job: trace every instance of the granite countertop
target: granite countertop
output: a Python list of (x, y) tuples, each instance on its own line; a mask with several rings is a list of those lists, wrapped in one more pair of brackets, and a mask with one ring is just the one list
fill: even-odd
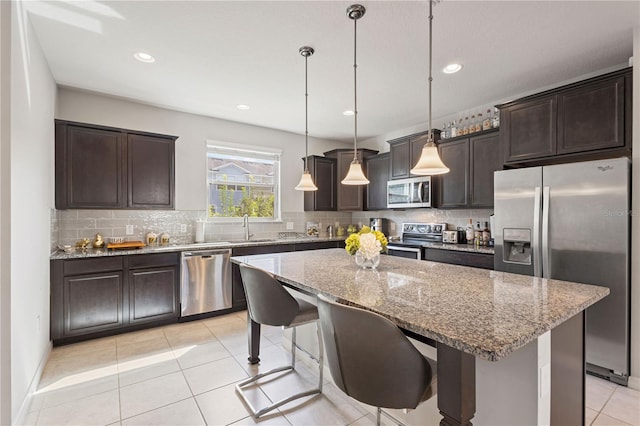
[(68, 253), (62, 250), (57, 250), (51, 253), (50, 260), (56, 260), (75, 259), (96, 257), (113, 256), (175, 252), (194, 250), (221, 249), (243, 247), (308, 243), (332, 241), (344, 241), (345, 237), (314, 237), (271, 239), (240, 240), (226, 241), (214, 241), (202, 243), (173, 244), (165, 245), (156, 245), (133, 249), (112, 249), (100, 248), (102, 249), (89, 248), (85, 250), (76, 249), (72, 252)]
[[(320, 250), (232, 257), (233, 263), (246, 263), (272, 272), (280, 281), (306, 292), (323, 294), (343, 303), (364, 308), (381, 314), (403, 328), (465, 352), (490, 361), (498, 361), (610, 294), (608, 288), (460, 266), (388, 256), (383, 256), (377, 270), (364, 270), (356, 266), (354, 259), (342, 249)], [(326, 274), (329, 266), (332, 273)]]

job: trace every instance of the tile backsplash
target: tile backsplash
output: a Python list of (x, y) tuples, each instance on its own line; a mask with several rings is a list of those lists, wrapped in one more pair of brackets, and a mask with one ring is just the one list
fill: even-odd
[(454, 230), (460, 227), (464, 228), (468, 224), (468, 220), (471, 218), (475, 227), (478, 220), (483, 225), (485, 221), (490, 222), (490, 217), (494, 210), (482, 209), (473, 210), (465, 209), (455, 210), (427, 209), (419, 208), (418, 209), (392, 210), (353, 212), (352, 222), (368, 224), (370, 218), (384, 218), (389, 220), (390, 224), (389, 235), (394, 236), (402, 234), (402, 223), (407, 222), (444, 223), (448, 225), (447, 229)]
[[(106, 241), (110, 237), (123, 237), (127, 240), (135, 240), (144, 241), (145, 234), (151, 231), (159, 234), (165, 232), (170, 235), (172, 243), (192, 243), (195, 239), (195, 224), (197, 220), (205, 219), (206, 215), (204, 211), (180, 210), (57, 210), (53, 209), (51, 213), (51, 248), (55, 249), (59, 244), (75, 245), (77, 241), (87, 238), (93, 241), (97, 232), (102, 234)], [(280, 231), (306, 232), (306, 222), (319, 223), (320, 235), (326, 235), (326, 227), (338, 223), (343, 224), (368, 225), (370, 218), (379, 217), (388, 219), (393, 225), (389, 232), (391, 236), (400, 235), (402, 222), (447, 222), (449, 230), (467, 226), (469, 217), (473, 219), (473, 223), (488, 221), (493, 210), (450, 210), (428, 209), (409, 209), (405, 210), (392, 210), (353, 212), (283, 212), (281, 222), (261, 222), (250, 218), (249, 223), (250, 231), (254, 239), (276, 238)], [(205, 227), (205, 241), (242, 239), (244, 235), (241, 218), (228, 222), (208, 222)], [(126, 225), (133, 225), (134, 235), (126, 235)], [(293, 229), (287, 229), (287, 223), (293, 223)], [(182, 231), (181, 225), (185, 225), (186, 231)]]
[[(192, 243), (195, 239), (195, 221), (207, 218), (204, 211), (170, 210), (52, 210), (51, 219), (51, 248), (55, 249), (58, 245), (74, 245), (83, 238), (94, 240), (96, 233), (100, 233), (108, 241), (108, 237), (123, 237), (127, 240), (144, 241), (145, 234), (151, 231), (158, 234), (166, 232), (170, 235), (172, 243)], [(306, 222), (314, 222), (319, 223), (322, 236), (328, 225), (338, 222), (342, 224), (351, 224), (352, 212), (283, 212), (281, 222), (260, 222), (256, 219), (249, 218), (249, 227), (254, 239), (276, 238), (279, 232), (287, 231), (294, 232), (306, 232)], [(205, 227), (205, 241), (242, 239), (244, 235), (241, 218), (227, 222), (208, 222)], [(133, 225), (133, 235), (126, 235), (126, 225)], [(293, 223), (293, 229), (287, 229), (287, 223)], [(182, 231), (184, 224), (187, 231)]]

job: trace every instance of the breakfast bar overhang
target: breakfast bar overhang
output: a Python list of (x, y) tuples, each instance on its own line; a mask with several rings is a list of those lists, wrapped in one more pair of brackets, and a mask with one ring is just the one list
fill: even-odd
[[(492, 419), (508, 419), (515, 406), (519, 408), (520, 424), (582, 424), (584, 420), (584, 310), (608, 295), (609, 289), (602, 287), (397, 257), (384, 256), (376, 270), (362, 270), (343, 249), (321, 250), (232, 257), (232, 263), (249, 265), (269, 271), (284, 285), (308, 295), (322, 294), (341, 303), (373, 311), (390, 319), (410, 336), (437, 347), (437, 396), (442, 425), (469, 425), (476, 414), (476, 404), (481, 394), (491, 393)], [(259, 363), (260, 325), (249, 321), (249, 362)], [(521, 370), (530, 370), (533, 376), (526, 382), (527, 392), (511, 392), (506, 389), (510, 376), (519, 374)]]

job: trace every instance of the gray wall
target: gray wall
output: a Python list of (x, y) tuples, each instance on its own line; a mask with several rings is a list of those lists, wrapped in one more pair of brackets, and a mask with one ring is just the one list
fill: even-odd
[[(49, 262), (50, 209), (53, 205), (53, 144), (54, 132), (53, 123), (56, 92), (56, 86), (34, 32), (22, 9), (22, 2), (12, 2), (11, 52), (10, 194), (2, 193), (2, 206), (10, 205), (10, 233), (11, 331), (11, 392), (12, 422), (18, 422), (28, 409), (30, 393), (34, 391), (50, 350), (49, 331)], [(5, 173), (3, 161), (3, 179)], [(3, 242), (7, 239), (3, 233)]]

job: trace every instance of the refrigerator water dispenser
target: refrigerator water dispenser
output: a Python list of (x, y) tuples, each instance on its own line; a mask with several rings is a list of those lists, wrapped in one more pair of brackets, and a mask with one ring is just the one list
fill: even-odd
[(503, 234), (504, 248), (503, 252), (504, 262), (530, 265), (532, 263), (531, 236), (531, 229), (513, 228), (505, 228)]

